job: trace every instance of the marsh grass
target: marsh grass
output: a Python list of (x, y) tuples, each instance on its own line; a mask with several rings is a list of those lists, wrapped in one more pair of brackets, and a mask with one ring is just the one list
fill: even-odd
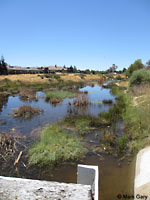
[(147, 84), (142, 84), (130, 86), (127, 91), (121, 87), (113, 87), (112, 89), (112, 93), (118, 96), (117, 98), (117, 102), (112, 109), (110, 109), (108, 113), (100, 114), (101, 115), (110, 122), (115, 120), (119, 118), (118, 117), (123, 119), (125, 123), (124, 135), (121, 137), (117, 144), (117, 147), (120, 152), (124, 152), (127, 148), (129, 152), (132, 153), (138, 152), (141, 148), (143, 148), (148, 145), (150, 145), (150, 125), (149, 121), (150, 117), (150, 85), (146, 83)]
[(100, 141), (107, 149), (108, 150), (109, 150), (116, 145), (116, 139), (117, 139), (116, 135), (112, 133), (109, 131), (106, 132), (105, 130), (104, 132), (100, 140)]
[(149, 136), (150, 130), (150, 126), (149, 122), (150, 116), (150, 101), (148, 96), (146, 99), (144, 95), (140, 100), (135, 103), (136, 102), (133, 102), (127, 106), (126, 112), (123, 115), (123, 119), (125, 120), (126, 124), (126, 132), (127, 132), (130, 139), (129, 142), (129, 148), (130, 152), (136, 152), (145, 146), (150, 144), (150, 134)]
[(49, 101), (50, 103), (55, 104), (59, 103), (63, 101), (63, 99), (67, 98), (71, 98), (75, 97), (76, 93), (71, 92), (67, 91), (61, 91), (55, 90), (57, 91), (47, 91), (46, 94), (46, 101)]
[(114, 155), (121, 156), (125, 154), (127, 149), (128, 139), (128, 138), (127, 134), (124, 133), (120, 138), (116, 133), (112, 132), (109, 130), (105, 131), (104, 132), (100, 139), (100, 142), (104, 148), (106, 152)]
[(86, 105), (90, 104), (90, 101), (88, 99), (87, 93), (81, 93), (77, 95), (77, 98), (73, 101), (73, 105), (77, 107), (88, 106)]
[(122, 118), (123, 111), (124, 113), (126, 109), (126, 100), (125, 96), (121, 94), (121, 95), (117, 97), (116, 104), (114, 104), (112, 108), (110, 108), (108, 112), (105, 112), (99, 113), (99, 117), (106, 120), (107, 122), (111, 124), (115, 122), (120, 118)]
[(84, 135), (88, 133), (89, 133), (89, 132), (91, 129), (90, 124), (91, 118), (90, 116), (82, 115), (69, 115), (67, 116), (66, 116), (62, 122), (62, 124), (68, 127), (72, 127), (77, 130), (80, 135)]
[(36, 144), (30, 149), (29, 154), (29, 163), (33, 165), (41, 165), (39, 166), (48, 165), (54, 165), (59, 164), (66, 161), (72, 161), (77, 160), (82, 157), (86, 153), (86, 149), (84, 148), (83, 144), (78, 137), (74, 134), (70, 134), (66, 131), (60, 128), (59, 128), (57, 124), (52, 124), (54, 125), (49, 125), (45, 127), (41, 133), (41, 137), (40, 142)]
[(118, 140), (117, 143), (117, 153), (120, 154), (125, 153), (125, 152), (127, 148), (128, 138), (127, 134), (124, 133)]
[(61, 125), (62, 124), (68, 127), (73, 128), (81, 135), (83, 136), (87, 134), (95, 129), (106, 127), (109, 125), (105, 120), (98, 118), (100, 117), (96, 117), (89, 115), (69, 115), (65, 117), (63, 121), (62, 119)]
[(14, 110), (13, 111), (12, 115), (17, 118), (24, 119), (30, 119), (34, 116), (39, 114), (44, 111), (40, 110), (42, 109), (35, 108), (28, 105), (23, 105), (25, 106), (22, 106)]

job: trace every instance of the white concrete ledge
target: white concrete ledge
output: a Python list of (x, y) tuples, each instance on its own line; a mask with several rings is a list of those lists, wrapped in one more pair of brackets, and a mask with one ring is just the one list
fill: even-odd
[(134, 190), (134, 197), (135, 199), (139, 199), (150, 200), (150, 147), (147, 147), (143, 149), (137, 154), (136, 165), (135, 173)]
[(17, 178), (5, 177), (0, 176), (0, 200), (16, 200), (14, 199), (23, 200), (36, 200), (34, 199), (43, 200), (64, 200), (62, 199), (69, 200), (90, 200), (92, 199), (91, 194), (91, 186), (76, 184), (70, 184), (54, 182), (26, 179)]
[(83, 165), (79, 164), (78, 167), (77, 183), (85, 185), (90, 185), (92, 189), (92, 194), (94, 198), (94, 200), (98, 200), (98, 192), (99, 186), (98, 188), (99, 177), (99, 173), (98, 166), (88, 165)]

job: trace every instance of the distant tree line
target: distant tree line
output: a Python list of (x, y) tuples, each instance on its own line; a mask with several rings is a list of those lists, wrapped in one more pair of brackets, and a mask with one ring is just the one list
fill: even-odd
[[(128, 69), (124, 68), (121, 70), (117, 70), (118, 66), (116, 64), (112, 64), (112, 66), (106, 70), (101, 71), (99, 70), (92, 70), (88, 69), (82, 70), (77, 69), (77, 67), (75, 66), (66, 67), (64, 64), (63, 68), (66, 69), (64, 72), (71, 73), (75, 73), (92, 74), (109, 74), (114, 73), (114, 72), (119, 74), (122, 73), (126, 73), (127, 76), (130, 77), (134, 71), (141, 69), (145, 69), (150, 70), (150, 60), (147, 61), (145, 65), (142, 63), (141, 59), (136, 59), (134, 63), (129, 66)], [(0, 75), (7, 75), (9, 72), (7, 68), (7, 64), (3, 56), (1, 56), (0, 63)], [(54, 71), (49, 71), (48, 67), (42, 67), (38, 68), (41, 73), (55, 73), (55, 69)], [(57, 68), (57, 65), (55, 65), (55, 68)]]

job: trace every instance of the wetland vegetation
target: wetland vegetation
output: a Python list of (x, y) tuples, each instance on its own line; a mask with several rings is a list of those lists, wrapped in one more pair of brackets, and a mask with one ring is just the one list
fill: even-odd
[(86, 149), (78, 137), (73, 133), (69, 134), (66, 130), (64, 130), (56, 124), (52, 124), (52, 125), (47, 126), (42, 130), (41, 135), (40, 142), (31, 148), (29, 152), (30, 156), (29, 160), (30, 164), (47, 165), (53, 165), (64, 162), (69, 161), (78, 160), (86, 153)]
[(29, 105), (24, 105), (14, 110), (13, 111), (12, 115), (17, 118), (24, 119), (29, 119), (38, 114), (42, 113), (42, 110), (38, 108), (32, 107)]
[[(15, 151), (14, 157), (1, 157), (2, 164), (2, 174), (7, 174), (7, 169), (11, 168), (10, 172), (13, 175), (19, 172), (21, 177), (33, 177), (33, 168), (38, 175), (40, 169), (44, 173), (47, 167), (51, 166), (55, 169), (60, 169), (60, 173), (63, 173), (63, 166), (69, 166), (81, 162), (89, 164), (90, 156), (96, 156), (97, 163), (105, 162), (110, 154), (112, 159), (116, 159), (119, 163), (123, 162), (122, 159), (126, 160), (126, 156), (134, 155), (137, 151), (150, 143), (149, 130), (149, 112), (146, 112), (150, 109), (149, 96), (149, 85), (148, 78), (144, 79), (133, 73), (134, 78), (118, 81), (115, 78), (107, 83), (103, 84), (107, 78), (99, 75), (90, 79), (88, 75), (79, 76), (77, 73), (71, 76), (58, 74), (58, 77), (52, 75), (31, 75), (25, 80), (22, 78), (13, 80), (8, 78), (0, 79), (0, 94), (1, 102), (0, 100), (1, 115), (0, 119), (1, 125), (1, 136), (4, 133), (10, 137), (11, 148)], [(3, 146), (7, 146), (8, 141), (1, 137), (2, 142), (0, 144), (2, 151)], [(20, 154), (18, 162), (15, 166), (17, 170), (9, 165), (15, 162)], [(12, 136), (15, 138), (15, 144), (19, 145), (16, 151)], [(40, 174), (40, 178), (44, 179), (47, 177)], [(9, 114), (13, 112), (15, 117)], [(51, 181), (54, 178), (48, 177)], [(29, 81), (32, 76), (32, 82)], [(136, 73), (142, 73), (137, 71)]]

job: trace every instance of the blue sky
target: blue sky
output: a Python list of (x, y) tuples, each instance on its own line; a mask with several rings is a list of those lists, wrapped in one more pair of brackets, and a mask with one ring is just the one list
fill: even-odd
[(7, 63), (12, 65), (29, 66), (39, 66), (56, 65), (65, 66), (75, 65), (81, 69), (87, 69), (104, 70), (109, 68), (112, 64), (116, 64), (121, 69), (127, 67), (137, 59), (142, 59), (143, 63), (150, 59), (150, 0), (0, 0), (0, 17), (1, 21), (0, 36), (0, 55), (4, 56)]

